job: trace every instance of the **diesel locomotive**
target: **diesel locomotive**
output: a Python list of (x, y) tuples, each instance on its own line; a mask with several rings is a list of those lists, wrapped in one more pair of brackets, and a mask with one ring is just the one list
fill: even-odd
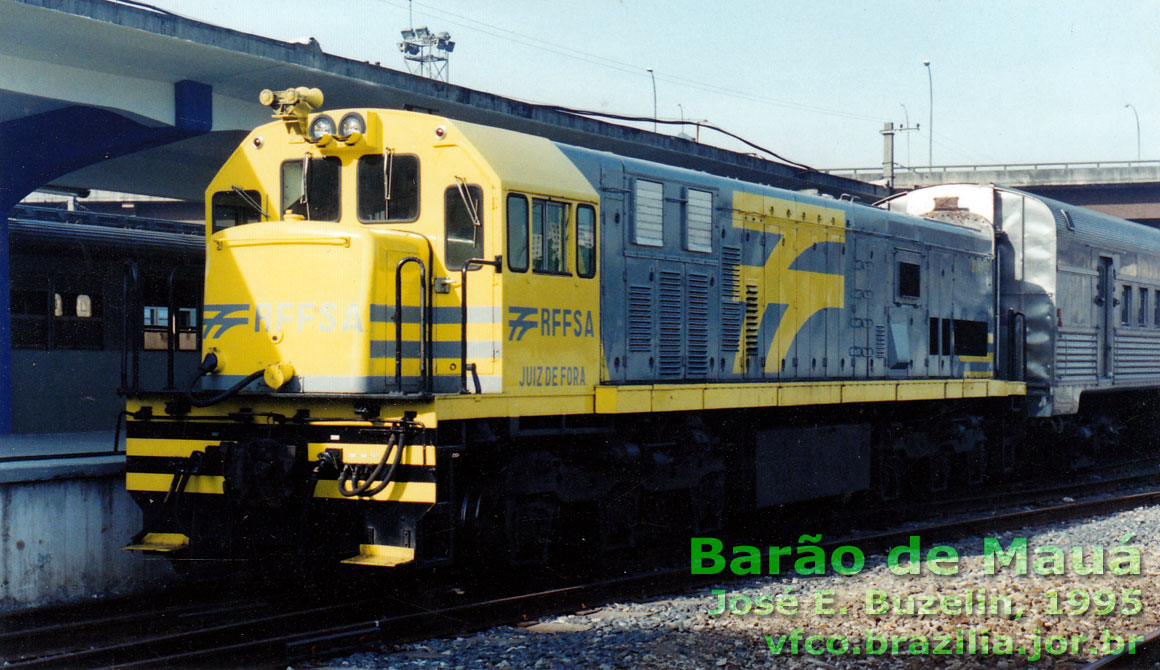
[(873, 207), (564, 144), (529, 135), (417, 112), (365, 108), (320, 112), (321, 92), (300, 88), (260, 94), (276, 120), (251, 131), (207, 188), (202, 363), (188, 387), (127, 396), (127, 487), (144, 511), (144, 528), (128, 548), (198, 558), (308, 556), (372, 566), (429, 565), (478, 560), (522, 564), (547, 560), (555, 553), (609, 550), (719, 527), (727, 513), (858, 494), (888, 498), (1001, 476), (1024, 459), (1026, 426), (1042, 425), (1087, 449), (1115, 441), (1121, 427), (1116, 402), (1087, 402), (1093, 393), (1140, 393), (1160, 380), (1160, 232), (1013, 190), (974, 186), (935, 187), (904, 194)]

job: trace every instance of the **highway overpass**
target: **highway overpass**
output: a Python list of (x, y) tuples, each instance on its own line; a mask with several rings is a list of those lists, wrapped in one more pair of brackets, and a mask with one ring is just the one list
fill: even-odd
[[(1140, 161), (1104, 161), (1061, 163), (1038, 163), (934, 166), (930, 168), (895, 168), (891, 184), (896, 189), (908, 189), (938, 184), (957, 183), (995, 184), (1024, 190), (1160, 228), (1160, 160)], [(834, 174), (881, 183), (885, 180), (883, 167), (830, 170)]]

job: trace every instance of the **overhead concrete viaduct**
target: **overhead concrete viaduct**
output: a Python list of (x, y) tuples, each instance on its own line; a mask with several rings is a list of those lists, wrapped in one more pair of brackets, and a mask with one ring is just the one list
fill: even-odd
[[(888, 179), (894, 188), (903, 190), (939, 184), (961, 183), (994, 184), (1023, 190), (1160, 228), (1160, 160), (1139, 161), (1106, 161), (1079, 163), (1054, 163), (935, 166), (931, 168), (896, 169)], [(884, 181), (883, 168), (876, 167), (832, 171), (832, 173), (859, 179)]]

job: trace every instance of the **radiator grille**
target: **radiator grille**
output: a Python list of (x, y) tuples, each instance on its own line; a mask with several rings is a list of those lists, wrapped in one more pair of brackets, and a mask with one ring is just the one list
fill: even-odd
[(682, 372), (682, 353), (681, 349), (682, 333), (682, 277), (680, 272), (662, 271), (659, 274), (659, 366), (658, 371), (661, 377), (680, 377)]
[(628, 285), (628, 351), (647, 353), (652, 351), (652, 328), (653, 296), (651, 287), (642, 285)]
[(687, 276), (687, 300), (686, 314), (688, 350), (687, 355), (687, 375), (692, 376), (708, 376), (709, 350), (709, 275), (690, 273)]
[(721, 252), (720, 280), (721, 294), (721, 328), (720, 345), (721, 351), (734, 353), (738, 351), (740, 343), (743, 318), (743, 305), (736, 301), (740, 270), (741, 256), (741, 249), (733, 247), (722, 247)]

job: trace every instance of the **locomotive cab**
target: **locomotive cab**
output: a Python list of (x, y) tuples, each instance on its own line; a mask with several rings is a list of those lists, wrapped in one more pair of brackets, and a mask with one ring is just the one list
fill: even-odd
[[(202, 390), (226, 391), (260, 370), (263, 378), (246, 389), (257, 392), (418, 394), (503, 391), (505, 383), (523, 387), (548, 362), (522, 352), (541, 329), (541, 302), (546, 302), (546, 336), (557, 336), (571, 364), (555, 374), (574, 386), (594, 383), (598, 375), (595, 313), (596, 291), (596, 197), (578, 174), (562, 181), (550, 161), (541, 160), (547, 141), (415, 113), (360, 109), (308, 115), (285, 113), (283, 121), (256, 129), (224, 166), (207, 190), (207, 278), (203, 356), (215, 355), (216, 363), (199, 382)], [(512, 343), (513, 358), (506, 366), (502, 356), (505, 340)], [(504, 311), (517, 323), (506, 338)]]

